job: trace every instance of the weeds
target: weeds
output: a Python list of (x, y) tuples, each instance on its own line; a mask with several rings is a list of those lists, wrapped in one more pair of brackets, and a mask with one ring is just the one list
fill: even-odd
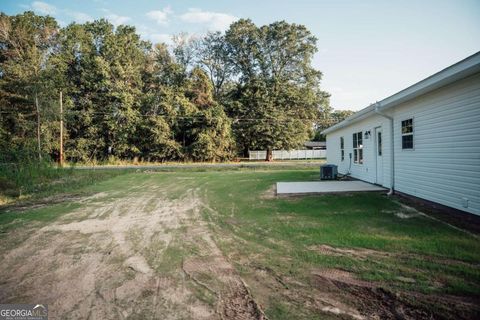
[(74, 165), (67, 168), (59, 168), (46, 154), (39, 160), (37, 154), (26, 149), (17, 149), (17, 150), (6, 152), (0, 152), (0, 206), (27, 200), (63, 194), (67, 192), (71, 192), (99, 181), (121, 174), (126, 171), (120, 170), (111, 171), (97, 170), (87, 170), (83, 171), (75, 170)]

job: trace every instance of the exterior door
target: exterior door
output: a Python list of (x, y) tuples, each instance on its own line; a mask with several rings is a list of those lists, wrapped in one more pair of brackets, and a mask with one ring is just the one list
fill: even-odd
[(382, 129), (381, 127), (377, 127), (376, 129), (375, 127), (375, 151), (376, 157), (375, 155), (376, 161), (376, 184), (382, 185), (383, 183), (383, 138)]

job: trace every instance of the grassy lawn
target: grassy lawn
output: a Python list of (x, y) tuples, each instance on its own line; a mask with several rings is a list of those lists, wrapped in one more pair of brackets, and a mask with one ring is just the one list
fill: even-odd
[(31, 203), (36, 203), (46, 198), (52, 202), (52, 197), (59, 197), (63, 195), (73, 196), (82, 194), (82, 192), (98, 182), (103, 181), (128, 171), (102, 170), (103, 169), (94, 170), (76, 170), (72, 168), (59, 169), (42, 163), (37, 165), (28, 164), (17, 167), (6, 166), (0, 167), (0, 212), (7, 206)]
[[(128, 194), (128, 187), (158, 185), (167, 190), (166, 196), (175, 200), (189, 190), (197, 190), (202, 201), (201, 215), (208, 224), (215, 241), (227, 259), (249, 286), (253, 296), (271, 319), (302, 319), (349, 318), (348, 307), (339, 312), (326, 309), (322, 306), (332, 299), (360, 311), (364, 315), (375, 314), (390, 314), (394, 300), (409, 310), (418, 308), (422, 313), (408, 315), (421, 318), (432, 314), (437, 318), (473, 318), (479, 310), (462, 310), (455, 300), (478, 303), (480, 295), (480, 243), (478, 238), (434, 220), (380, 193), (364, 193), (337, 195), (322, 195), (287, 198), (275, 198), (272, 186), (279, 181), (309, 181), (318, 179), (318, 170), (305, 168), (289, 169), (276, 168), (271, 170), (263, 168), (258, 170), (248, 169), (227, 169), (220, 171), (179, 170), (170, 172), (138, 172), (104, 173), (103, 181), (88, 185), (83, 184), (73, 192), (89, 194), (116, 191), (115, 198)], [(81, 206), (80, 202), (72, 201), (20, 211), (16, 210), (0, 213), (1, 239), (17, 228), (33, 221), (41, 227)], [(169, 252), (174, 252), (173, 263), (180, 263), (179, 255), (189, 255), (189, 250), (176, 250), (172, 247)]]
[[(311, 273), (314, 269), (332, 268), (348, 271), (363, 280), (375, 282), (379, 286), (394, 291), (407, 291), (435, 294), (471, 295), (476, 297), (480, 296), (480, 245), (478, 239), (424, 216), (418, 214), (381, 194), (373, 193), (313, 196), (297, 198), (272, 198), (262, 195), (277, 181), (296, 181), (317, 179), (317, 173), (310, 171), (291, 172), (249, 172), (243, 173), (233, 172), (215, 177), (213, 182), (207, 180), (206, 197), (215, 212), (212, 217), (224, 236), (220, 241), (225, 252), (229, 252), (233, 261), (241, 261), (247, 257), (249, 265), (239, 263), (238, 268), (248, 277), (255, 274), (255, 267), (269, 270), (277, 276), (294, 278), (303, 284), (312, 284)], [(280, 296), (268, 299), (268, 313), (275, 318), (288, 318), (295, 315), (288, 312), (294, 306)], [(409, 218), (399, 218), (403, 214)]]

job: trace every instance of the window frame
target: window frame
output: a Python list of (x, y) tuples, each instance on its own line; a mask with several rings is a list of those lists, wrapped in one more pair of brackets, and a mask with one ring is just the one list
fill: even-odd
[[(400, 120), (400, 134), (401, 140), (400, 142), (402, 151), (411, 151), (415, 150), (415, 121), (413, 116), (411, 117), (404, 118)], [(412, 138), (412, 144), (411, 148), (404, 148), (403, 141), (403, 137), (405, 136), (411, 136)], [(403, 122), (410, 120), (411, 120), (411, 123), (412, 131), (408, 133), (403, 133)]]
[(341, 137), (340, 138), (340, 153), (341, 161), (344, 161), (345, 155), (345, 140), (343, 136)]
[[(364, 161), (363, 152), (364, 146), (363, 141), (364, 143), (364, 138), (363, 131), (358, 131), (360, 132), (354, 132), (352, 135), (353, 156), (354, 160), (353, 163), (359, 165), (363, 165)], [(361, 144), (358, 143), (359, 139), (358, 140), (359, 136), (361, 139)]]
[(376, 143), (377, 155), (378, 157), (382, 157), (383, 155), (383, 132), (381, 129), (380, 131), (376, 131)]

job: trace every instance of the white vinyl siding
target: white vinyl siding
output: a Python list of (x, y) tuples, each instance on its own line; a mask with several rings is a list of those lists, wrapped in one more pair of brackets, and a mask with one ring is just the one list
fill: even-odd
[[(374, 115), (362, 121), (356, 122), (349, 126), (335, 131), (327, 135), (327, 162), (338, 165), (338, 172), (342, 174), (351, 173), (352, 177), (363, 180), (368, 182), (375, 183), (376, 177), (375, 156), (375, 141), (373, 133), (367, 139), (363, 135), (363, 164), (354, 163), (353, 152), (353, 134), (367, 131), (374, 132), (376, 127), (382, 127), (383, 132), (382, 136), (383, 152), (383, 187), (390, 187), (391, 174), (390, 173), (390, 132), (391, 132), (389, 120), (378, 115)], [(340, 137), (344, 137), (345, 159), (341, 161), (340, 143), (339, 143)]]
[[(477, 74), (398, 106), (394, 110), (394, 127), (396, 140), (395, 145), (395, 189), (402, 192), (472, 213), (480, 214), (480, 75)], [(408, 152), (402, 152), (401, 135), (401, 121), (410, 118), (414, 118), (414, 148)], [(463, 207), (464, 202), (468, 200), (468, 207)]]
[[(475, 214), (480, 215), (480, 74), (476, 74), (453, 83), (384, 111), (394, 119), (395, 175), (395, 190)], [(375, 149), (373, 136), (368, 139), (363, 138), (363, 165), (353, 163), (353, 133), (369, 131), (374, 132), (375, 127), (382, 127), (383, 186), (389, 187), (391, 178), (390, 164), (391, 144), (390, 121), (376, 114), (372, 114), (366, 118), (327, 134), (327, 162), (339, 165), (339, 173), (351, 173), (352, 177), (373, 183), (375, 182)], [(402, 120), (413, 119), (413, 149), (402, 149)], [(341, 162), (338, 141), (340, 136), (345, 137), (345, 161)], [(352, 152), (352, 160), (348, 157)]]

